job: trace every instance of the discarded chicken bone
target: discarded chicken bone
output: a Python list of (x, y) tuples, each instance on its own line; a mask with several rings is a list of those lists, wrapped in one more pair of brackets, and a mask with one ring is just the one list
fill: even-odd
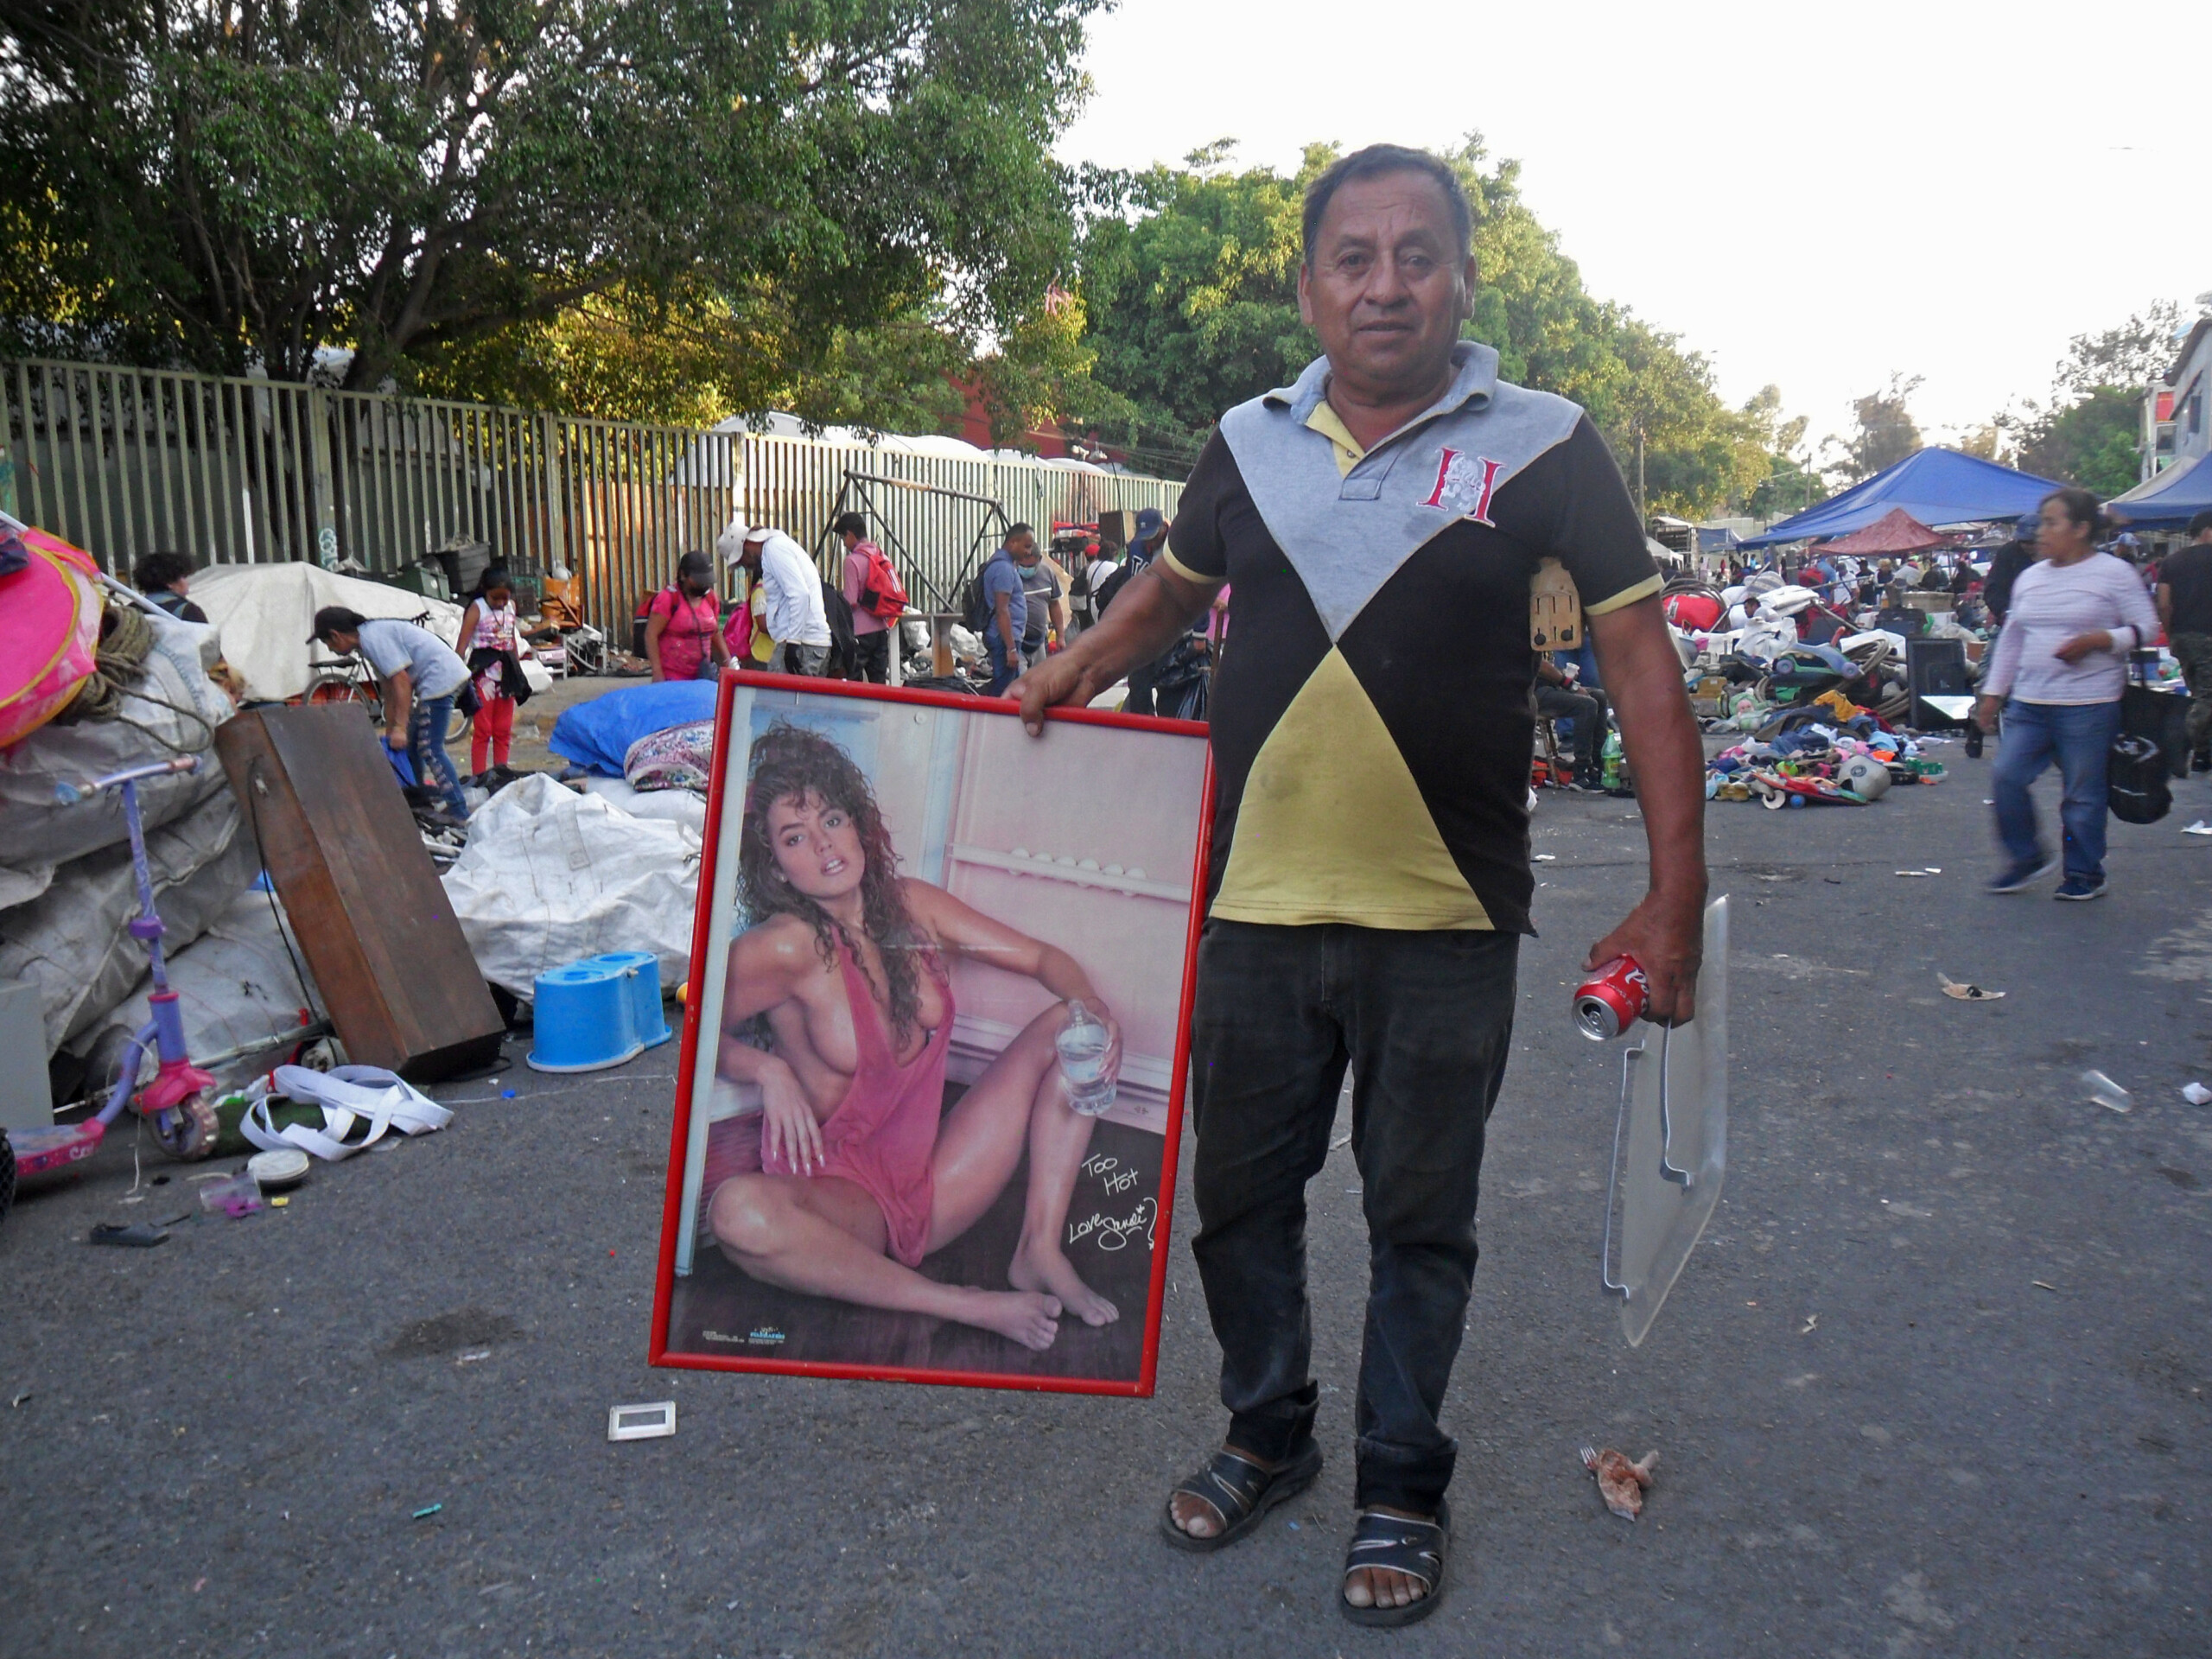
[(1658, 1454), (1656, 1449), (1633, 1463), (1620, 1452), (1610, 1447), (1599, 1452), (1585, 1446), (1580, 1452), (1584, 1465), (1594, 1473), (1601, 1496), (1612, 1514), (1634, 1521), (1641, 1514), (1643, 1490), (1652, 1486)]

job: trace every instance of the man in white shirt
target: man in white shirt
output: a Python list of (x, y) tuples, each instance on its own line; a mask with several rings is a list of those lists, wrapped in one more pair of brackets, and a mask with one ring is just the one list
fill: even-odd
[(739, 563), (756, 582), (752, 609), (777, 647), (771, 666), (789, 674), (821, 677), (826, 667), (831, 639), (820, 576), (812, 561), (792, 538), (779, 531), (756, 524), (743, 533)]

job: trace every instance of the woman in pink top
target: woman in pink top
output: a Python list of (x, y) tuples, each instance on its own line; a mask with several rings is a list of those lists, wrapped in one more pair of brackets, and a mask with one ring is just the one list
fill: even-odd
[[(1106, 1071), (1118, 1074), (1121, 1035), (1084, 970), (1069, 955), (981, 914), (937, 886), (897, 875), (895, 852), (863, 772), (828, 738), (781, 723), (756, 742), (740, 841), (739, 898), (753, 923), (731, 945), (717, 1073), (761, 1090), (760, 1169), (723, 1180), (709, 1202), (709, 1226), (724, 1253), (749, 1276), (781, 1287), (896, 1311), (922, 1313), (997, 1332), (1035, 1351), (1052, 1344), (1063, 1311), (1098, 1326), (1119, 1318), (1116, 1307), (1082, 1281), (1061, 1249), (1066, 1214), (1093, 1122), (1069, 1109), (1054, 1048), (1072, 999), (1096, 1012), (1111, 1034)], [(1036, 980), (1058, 1000), (1027, 1024), (949, 1112), (943, 1109), (944, 1078), (955, 1008), (946, 960), (966, 955)], [(962, 1235), (988, 1211), (1012, 1177), (1026, 1147), (1031, 1161), (1022, 1230), (1001, 1292), (938, 1283), (915, 1270), (923, 1258)], [(747, 1040), (764, 1018), (772, 1048)]]
[(730, 662), (730, 652), (720, 630), (718, 598), (714, 592), (713, 566), (707, 555), (696, 550), (682, 556), (677, 583), (656, 594), (648, 609), (644, 647), (654, 682), (710, 678)]

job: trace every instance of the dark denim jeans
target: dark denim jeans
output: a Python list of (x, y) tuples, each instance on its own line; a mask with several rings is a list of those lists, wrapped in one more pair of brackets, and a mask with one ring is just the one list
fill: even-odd
[(458, 819), (468, 817), (467, 802), (445, 744), (454, 702), (453, 696), (435, 698), (417, 698), (410, 706), (408, 737), (410, 754), (418, 784), (438, 789), (450, 813)]
[(2075, 705), (2036, 703), (2008, 699), (2002, 711), (2000, 749), (1991, 778), (1998, 833), (2009, 859), (2015, 866), (2044, 859), (2029, 786), (2056, 760), (2063, 779), (2061, 809), (2066, 876), (2101, 880), (2106, 849), (2109, 751), (2120, 727), (2120, 702)]
[(1361, 1175), (1370, 1243), (1370, 1284), (1357, 1406), (1357, 1503), (1433, 1514), (1452, 1477), (1457, 1446), (1437, 1421), (1461, 1338), (1478, 1253), (1474, 1216), (1485, 1128), (1510, 1049), (1518, 936), (1477, 931), (1417, 932), (1343, 925), (1272, 926), (1212, 920), (1203, 934), (1193, 1020), (1194, 1194), (1202, 1229), (1192, 1244), (1224, 1359), (1221, 1395), (1232, 1416), (1230, 1441), (1269, 1461), (1282, 1459), (1310, 1433), (1316, 1402), (1305, 1251), (1306, 1183), (1324, 1167), (1342, 1078), (1349, 1064), (1354, 1084), (1351, 1151)]

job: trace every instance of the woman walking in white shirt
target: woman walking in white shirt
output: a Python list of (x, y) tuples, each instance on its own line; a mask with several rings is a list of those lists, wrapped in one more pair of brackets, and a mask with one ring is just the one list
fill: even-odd
[(2019, 575), (1976, 709), (1977, 724), (1992, 732), (2003, 709), (2003, 740), (1993, 777), (1996, 828), (2007, 862), (1987, 890), (2004, 894), (2024, 890), (2054, 868), (2039, 836), (2029, 786), (2056, 760), (2063, 775), (2063, 879), (2053, 897), (2063, 900), (2090, 900), (2104, 894), (2108, 753), (2119, 730), (2128, 652), (2158, 638), (2157, 613), (2133, 568), (2093, 546), (2101, 518), (2095, 497), (2085, 489), (2056, 491), (2042, 503), (2037, 563)]

